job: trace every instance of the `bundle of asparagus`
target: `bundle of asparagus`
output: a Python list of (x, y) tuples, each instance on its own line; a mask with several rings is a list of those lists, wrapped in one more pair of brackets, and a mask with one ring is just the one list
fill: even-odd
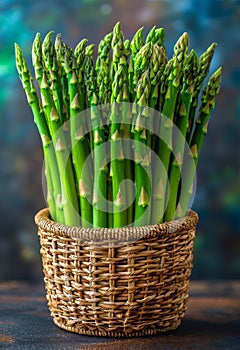
[(208, 74), (215, 47), (214, 42), (199, 58), (194, 50), (189, 51), (189, 38), (186, 32), (177, 40), (172, 57), (168, 58), (164, 42), (165, 38), (164, 29), (154, 26), (144, 39), (143, 28), (139, 29), (131, 40), (125, 40), (119, 23), (99, 42), (96, 59), (94, 59), (94, 44), (87, 45), (87, 40), (83, 38), (74, 50), (63, 42), (59, 33), (52, 42), (52, 32), (48, 33), (42, 42), (39, 32), (35, 37), (32, 48), (32, 61), (35, 73), (35, 81), (19, 46), (15, 44), (16, 66), (41, 138), (45, 163), (45, 173), (48, 190), (47, 200), (52, 220), (71, 226), (80, 225), (84, 227), (115, 227), (147, 225), (168, 221), (186, 214), (192, 191), (195, 173), (203, 141), (215, 100), (220, 88), (221, 68), (212, 74), (204, 88), (203, 83)]

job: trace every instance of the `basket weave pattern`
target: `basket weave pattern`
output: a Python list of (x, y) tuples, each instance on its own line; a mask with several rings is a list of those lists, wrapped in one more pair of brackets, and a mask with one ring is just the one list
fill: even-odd
[(41, 253), (48, 304), (54, 323), (63, 329), (83, 334), (101, 336), (134, 336), (151, 335), (175, 329), (179, 326), (186, 310), (186, 303), (188, 298), (189, 282), (192, 267), (193, 255), (193, 243), (198, 217), (196, 213), (191, 210), (186, 218), (162, 224), (136, 228), (110, 229), (88, 229), (66, 226), (55, 223), (49, 219), (49, 213), (47, 209), (43, 209), (35, 217), (41, 244)]

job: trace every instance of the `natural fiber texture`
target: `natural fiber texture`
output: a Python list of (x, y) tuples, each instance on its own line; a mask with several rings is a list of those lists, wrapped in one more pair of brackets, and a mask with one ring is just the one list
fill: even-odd
[(70, 227), (55, 223), (49, 219), (49, 210), (43, 209), (35, 217), (41, 244), (41, 251), (48, 303), (55, 324), (64, 329), (82, 334), (111, 337), (152, 335), (175, 329), (180, 325), (181, 320), (185, 314), (193, 256), (193, 241), (198, 220), (197, 214), (192, 211), (183, 219), (157, 225), (135, 228), (107, 229), (85, 229), (78, 227)]

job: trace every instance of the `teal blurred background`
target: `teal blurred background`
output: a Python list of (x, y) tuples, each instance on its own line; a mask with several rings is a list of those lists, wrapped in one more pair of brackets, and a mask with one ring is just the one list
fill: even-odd
[(0, 5), (0, 195), (0, 280), (13, 279), (25, 279), (36, 281), (41, 277), (41, 269), (38, 238), (33, 218), (34, 214), (45, 205), (42, 189), (42, 154), (40, 140), (15, 68), (14, 42), (18, 42), (30, 64), (31, 45), (37, 31), (43, 36), (52, 29), (56, 33), (62, 33), (63, 40), (73, 47), (85, 36), (90, 42), (97, 44), (102, 36), (112, 30), (114, 24), (119, 20), (126, 38), (131, 38), (138, 28), (144, 26), (146, 32), (154, 25), (165, 28), (166, 38), (166, 46), (171, 56), (174, 43), (185, 30), (189, 33), (191, 45), (199, 55), (215, 40), (218, 44), (212, 64), (211, 72), (221, 65), (223, 69), (222, 86), (210, 124), (209, 133), (205, 140), (198, 168), (197, 191), (193, 207), (199, 214), (200, 219), (195, 244), (195, 263), (192, 279), (240, 279), (240, 273), (240, 89), (240, 0), (185, 0), (181, 1), (167, 0), (112, 0), (71, 0), (67, 2), (63, 0), (42, 1), (12, 0), (1, 0)]

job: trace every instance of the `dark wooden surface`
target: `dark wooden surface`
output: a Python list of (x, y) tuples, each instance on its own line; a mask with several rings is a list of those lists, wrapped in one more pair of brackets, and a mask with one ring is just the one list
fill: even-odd
[(187, 313), (178, 330), (167, 334), (157, 336), (140, 338), (120, 339), (84, 336), (65, 331), (54, 325), (48, 311), (43, 285), (33, 285), (25, 283), (15, 282), (0, 283), (0, 349), (30, 349), (57, 350), (94, 349), (103, 350), (107, 349), (114, 350), (147, 350), (168, 349), (187, 350), (222, 349), (231, 350), (240, 349), (240, 281), (230, 281), (226, 282), (191, 282), (191, 287)]

